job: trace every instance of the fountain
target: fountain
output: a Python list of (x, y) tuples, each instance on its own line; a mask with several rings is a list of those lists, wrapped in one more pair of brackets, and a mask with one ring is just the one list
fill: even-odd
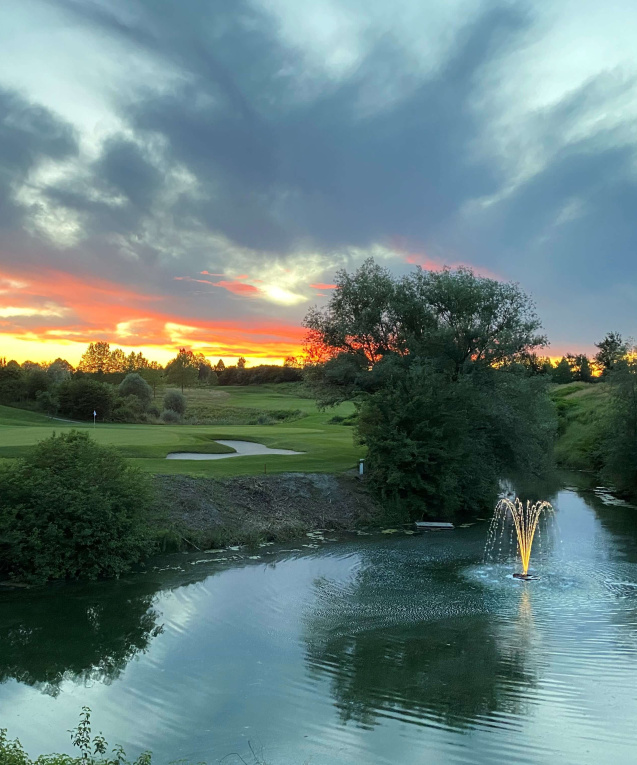
[(554, 512), (551, 504), (545, 501), (540, 501), (533, 504), (527, 500), (526, 504), (517, 498), (513, 501), (505, 497), (498, 502), (491, 524), (489, 534), (490, 544), (494, 542), (498, 526), (501, 526), (503, 532), (507, 516), (511, 516), (517, 539), (517, 548), (522, 562), (522, 572), (513, 573), (514, 577), (525, 581), (539, 578), (528, 573), (531, 552), (540, 517), (545, 512)]

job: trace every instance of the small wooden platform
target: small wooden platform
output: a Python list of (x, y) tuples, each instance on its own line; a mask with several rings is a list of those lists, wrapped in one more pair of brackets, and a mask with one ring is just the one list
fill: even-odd
[(417, 530), (451, 530), (455, 528), (453, 523), (447, 522), (432, 522), (418, 521), (414, 523)]

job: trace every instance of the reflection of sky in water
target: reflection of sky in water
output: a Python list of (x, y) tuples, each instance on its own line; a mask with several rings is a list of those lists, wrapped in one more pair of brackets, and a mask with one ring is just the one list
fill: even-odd
[[(117, 586), (132, 599), (140, 580), (159, 589), (154, 604), (164, 629), (112, 682), (63, 680), (56, 698), (12, 679), (0, 686), (1, 722), (33, 752), (68, 749), (68, 733), (83, 703), (92, 707), (96, 728), (104, 731), (111, 742), (122, 741), (131, 752), (151, 746), (158, 755), (158, 765), (179, 757), (214, 761), (232, 751), (249, 754), (248, 740), (271, 763), (421, 763), (559, 762), (564, 763), (634, 763), (637, 708), (637, 538), (630, 508), (607, 506), (594, 495), (562, 491), (555, 500), (561, 542), (546, 546), (537, 567), (541, 580), (526, 584), (510, 578), (515, 564), (484, 565), (481, 557), (487, 525), (417, 537), (363, 538), (281, 556), (264, 547), (260, 561), (191, 565), (188, 557), (175, 558), (188, 572), (153, 572)], [(85, 587), (79, 595), (62, 588), (55, 598), (83, 597), (90, 606), (92, 589)], [(5, 609), (17, 596), (3, 596)]]

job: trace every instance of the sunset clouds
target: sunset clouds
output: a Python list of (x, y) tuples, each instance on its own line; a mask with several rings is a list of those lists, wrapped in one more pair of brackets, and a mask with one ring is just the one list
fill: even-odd
[(282, 358), (301, 349), (301, 318), (312, 304), (328, 298), (338, 268), (354, 268), (370, 255), (395, 272), (467, 264), (486, 276), (517, 280), (534, 295), (554, 349), (586, 348), (612, 328), (632, 335), (637, 273), (635, 122), (637, 114), (637, 6), (621, 1), (602, 7), (590, 0), (556, 0), (551, 4), (482, 0), (452, 0), (448, 2), (333, 0), (243, 0), (178, 3), (161, 0), (30, 0), (0, 4), (0, 343), (0, 355), (78, 358), (82, 343), (102, 338), (164, 360), (183, 344), (215, 357)]

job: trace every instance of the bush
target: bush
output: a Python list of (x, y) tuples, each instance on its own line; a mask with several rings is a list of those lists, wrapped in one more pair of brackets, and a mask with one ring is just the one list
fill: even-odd
[(36, 582), (64, 578), (117, 576), (143, 557), (150, 547), (146, 537), (145, 519), (151, 500), (150, 486), (146, 476), (131, 466), (111, 448), (98, 445), (85, 433), (73, 431), (40, 441), (27, 457), (0, 469), (0, 571)]
[(36, 394), (36, 405), (39, 410), (51, 416), (55, 416), (58, 409), (58, 399), (49, 391), (41, 391)]
[(181, 415), (185, 413), (187, 404), (185, 396), (177, 391), (169, 391), (165, 394), (163, 402), (165, 410), (171, 410)]
[(144, 421), (144, 417), (146, 408), (143, 402), (135, 395), (129, 395), (125, 397), (117, 397), (111, 417), (114, 422), (139, 422)]
[(121, 397), (125, 398), (131, 396), (135, 396), (141, 403), (145, 409), (149, 406), (153, 396), (153, 392), (151, 386), (137, 373), (128, 373), (118, 387), (118, 392)]
[(160, 416), (160, 411), (158, 407), (154, 405), (152, 405), (148, 408), (147, 413), (148, 415), (155, 418), (159, 418)]
[(112, 386), (98, 381), (85, 376), (61, 382), (58, 392), (59, 409), (61, 414), (74, 419), (87, 420), (92, 420), (94, 410), (99, 420), (110, 420), (115, 400), (115, 395)]
[(161, 417), (162, 421), (167, 424), (179, 424), (182, 420), (182, 416), (177, 412), (171, 409), (167, 409), (162, 412)]

